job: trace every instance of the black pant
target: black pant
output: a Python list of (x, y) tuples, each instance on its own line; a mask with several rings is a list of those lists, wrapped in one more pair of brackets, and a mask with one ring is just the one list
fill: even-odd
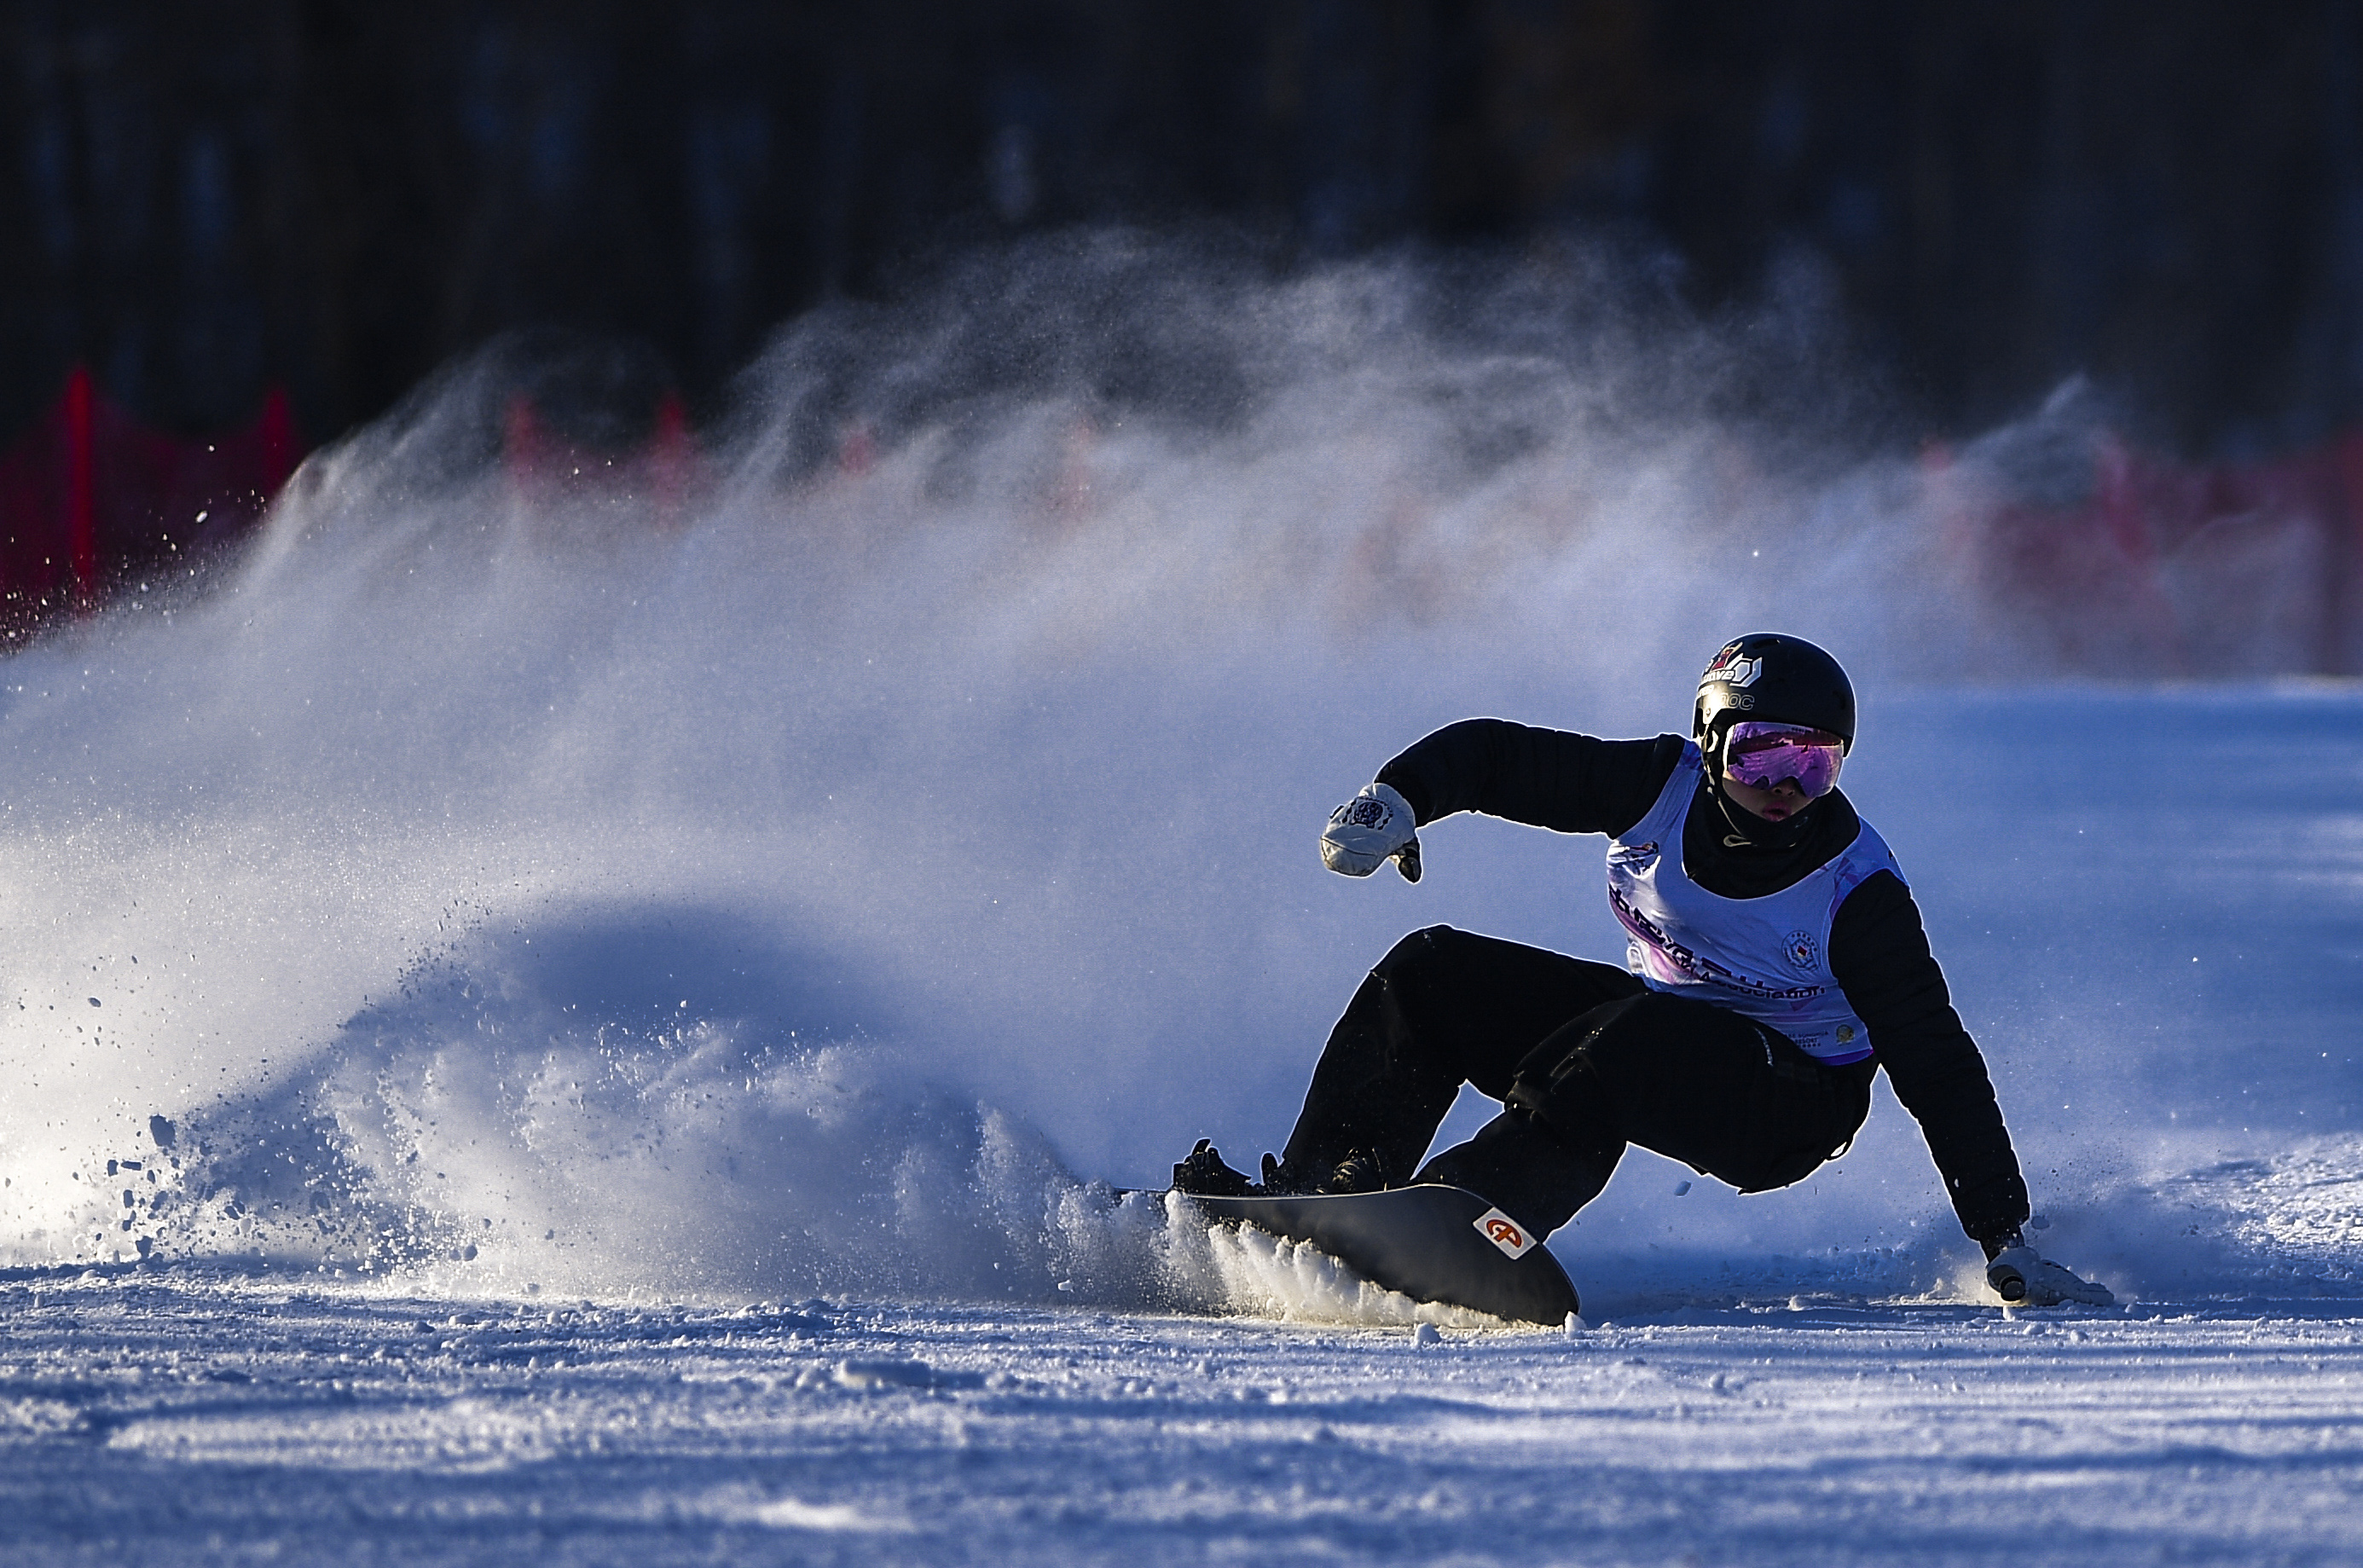
[(1283, 1156), (1295, 1173), (1326, 1172), (1354, 1149), (1374, 1153), (1390, 1182), (1407, 1179), (1465, 1080), (1506, 1108), (1470, 1140), (1437, 1155), (1413, 1179), (1450, 1182), (1481, 1194), (1539, 1235), (1548, 1235), (1603, 1189), (1627, 1143), (1637, 1143), (1751, 1193), (1798, 1182), (1850, 1141), (1869, 1112), (1871, 1062), (1825, 1067), (1777, 1031), (1714, 1005), (1652, 991), (1622, 969), (1437, 925), (1403, 937), (1367, 977), (1332, 1032)]

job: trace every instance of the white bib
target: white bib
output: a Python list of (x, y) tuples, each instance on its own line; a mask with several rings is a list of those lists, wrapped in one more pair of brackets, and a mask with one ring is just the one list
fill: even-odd
[(1681, 864), (1682, 828), (1704, 766), (1696, 745), (1686, 745), (1681, 758), (1646, 817), (1610, 844), (1606, 863), (1609, 902), (1628, 933), (1627, 967), (1653, 989), (1716, 1004), (1777, 1029), (1815, 1059), (1836, 1066), (1869, 1056), (1873, 1045), (1829, 968), (1827, 948), (1834, 914), (1847, 894), (1879, 870), (1902, 876), (1884, 841), (1866, 822), (1847, 849), (1790, 888), (1758, 899), (1730, 899), (1710, 893), (1690, 879)]

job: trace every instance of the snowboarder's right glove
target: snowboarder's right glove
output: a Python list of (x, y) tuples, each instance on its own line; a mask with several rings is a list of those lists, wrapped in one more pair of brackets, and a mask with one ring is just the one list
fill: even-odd
[(1996, 1253), (1988, 1264), (1988, 1282), (2007, 1305), (2046, 1307), (2069, 1302), (2100, 1307), (2113, 1305), (2113, 1295), (2104, 1286), (2081, 1279), (2065, 1267), (2042, 1257), (2023, 1240)]
[(1324, 864), (1334, 872), (1355, 877), (1367, 877), (1392, 857), (1405, 880), (1415, 883), (1421, 878), (1421, 863), (1414, 813), (1408, 802), (1392, 787), (1372, 782), (1333, 813), (1322, 834), (1321, 850)]

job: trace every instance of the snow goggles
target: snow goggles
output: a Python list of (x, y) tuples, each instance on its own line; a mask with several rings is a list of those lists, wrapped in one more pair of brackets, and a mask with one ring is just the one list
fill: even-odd
[(1834, 789), (1843, 762), (1845, 742), (1836, 734), (1806, 726), (1749, 720), (1732, 725), (1724, 745), (1724, 765), (1726, 774), (1753, 788), (1770, 790), (1785, 780), (1794, 780), (1804, 796), (1817, 799)]

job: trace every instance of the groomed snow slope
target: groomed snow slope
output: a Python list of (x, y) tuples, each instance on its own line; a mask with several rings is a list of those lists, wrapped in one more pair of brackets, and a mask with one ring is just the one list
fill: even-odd
[(1675, 1312), (1580, 1334), (1445, 1331), (1431, 1344), (1404, 1331), (1036, 1309), (813, 1302), (715, 1309), (390, 1298), (185, 1278), (12, 1283), (0, 1492), (10, 1562), (1059, 1562), (1839, 1563), (2323, 1563), (2357, 1562), (2356, 1506), (2363, 1483), (2363, 1333), (2347, 1311), (2269, 1303), (2059, 1316), (1928, 1304), (1785, 1303)]

